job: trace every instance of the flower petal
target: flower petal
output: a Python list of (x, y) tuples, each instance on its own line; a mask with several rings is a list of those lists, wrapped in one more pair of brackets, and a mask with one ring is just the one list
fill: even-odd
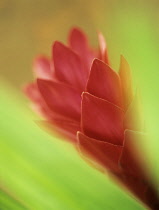
[(84, 94), (83, 92), (82, 107), (82, 128), (85, 134), (89, 136), (90, 137), (102, 140), (114, 144), (121, 145), (123, 140), (123, 112), (120, 108), (105, 100), (96, 97), (90, 94), (85, 92)]
[(77, 132), (80, 128), (80, 126), (78, 122), (66, 120), (55, 119), (52, 121), (40, 121), (40, 124), (44, 126), (48, 131), (49, 129), (49, 132), (53, 132), (57, 131), (57, 133), (67, 138), (69, 138), (67, 139), (73, 142), (76, 142), (76, 134)]
[(69, 41), (69, 46), (79, 55), (84, 62), (85, 64), (87, 73), (89, 73), (91, 64), (93, 60), (96, 56), (96, 53), (91, 50), (89, 46), (87, 38), (83, 31), (77, 28), (73, 28), (70, 33), (68, 43)]
[(144, 129), (144, 121), (142, 116), (142, 112), (140, 102), (140, 98), (138, 94), (138, 92), (137, 92), (132, 101), (125, 114), (124, 121), (124, 126), (127, 130), (128, 129), (136, 131), (144, 131), (145, 127)]
[(81, 60), (77, 54), (67, 47), (61, 43), (56, 41), (53, 46), (53, 56), (55, 69), (55, 73), (58, 79), (62, 82), (64, 82), (70, 85), (75, 87), (81, 91), (85, 88), (86, 76), (86, 72), (85, 74), (84, 69)]
[(51, 61), (46, 57), (42, 56), (37, 58), (36, 58), (34, 62), (33, 67), (35, 74), (38, 78), (47, 79), (52, 79), (53, 77), (53, 72), (51, 70)]
[(38, 87), (36, 83), (31, 83), (29, 84), (23, 88), (23, 90), (26, 95), (32, 102), (31, 104), (30, 104), (33, 111), (35, 111), (35, 112), (43, 117), (48, 118), (46, 119), (51, 119), (52, 117), (52, 113), (50, 113), (50, 110), (45, 103), (39, 91)]
[(108, 64), (109, 64), (108, 56), (106, 42), (102, 33), (100, 31), (98, 34), (99, 48), (99, 59)]
[(77, 28), (73, 28), (70, 33), (68, 42), (69, 42), (70, 47), (77, 53), (81, 56), (83, 57), (83, 52), (89, 51), (88, 50), (88, 41), (86, 36), (83, 31)]
[(122, 102), (121, 89), (120, 79), (117, 73), (114, 71), (107, 65), (101, 61), (97, 59), (95, 59), (92, 65), (90, 74), (87, 85), (87, 91), (92, 94), (96, 96), (107, 100), (112, 103), (121, 107), (122, 106)]
[(75, 120), (80, 120), (80, 109), (81, 97), (77, 91), (71, 87), (67, 86), (66, 84), (54, 82), (53, 81), (45, 80), (38, 79), (37, 81), (38, 87), (41, 93), (41, 94), (49, 108), (54, 112), (56, 112), (64, 116), (65, 117), (71, 118)]
[(129, 65), (123, 56), (121, 56), (120, 67), (119, 73), (121, 81), (122, 86), (122, 90), (124, 102), (124, 107), (126, 111), (127, 109), (127, 108), (131, 102), (133, 97), (132, 84), (132, 78), (130, 69)]
[(78, 139), (78, 145), (81, 152), (89, 158), (101, 165), (105, 168), (109, 169), (114, 172), (118, 172), (120, 171), (118, 163), (120, 155), (121, 155), (122, 147), (123, 146), (119, 146), (102, 141), (97, 140), (89, 137), (85, 135), (80, 132), (79, 131), (77, 135)]
[(31, 84), (27, 84), (23, 89), (24, 93), (26, 94), (29, 99), (32, 99), (30, 100), (36, 103), (39, 103), (40, 104), (42, 99), (41, 98), (41, 94), (40, 94), (36, 83), (29, 83)]

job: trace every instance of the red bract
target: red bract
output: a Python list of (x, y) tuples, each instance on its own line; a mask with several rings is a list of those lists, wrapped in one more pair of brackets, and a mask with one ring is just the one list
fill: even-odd
[(42, 56), (36, 59), (34, 63), (34, 71), (38, 81), (28, 85), (25, 89), (25, 92), (32, 101), (32, 105), (35, 110), (42, 114), (46, 120), (43, 123), (50, 126), (52, 130), (56, 130), (73, 142), (87, 161), (99, 168), (107, 169), (108, 173), (125, 186), (138, 198), (152, 209), (158, 209), (159, 205), (156, 192), (149, 180), (148, 176), (145, 172), (141, 159), (141, 155), (138, 151), (134, 142), (140, 141), (145, 136), (144, 129), (144, 125), (140, 116), (141, 112), (138, 103), (138, 94), (133, 95), (131, 83), (131, 73), (128, 64), (122, 55), (119, 73), (116, 73), (109, 65), (106, 46), (103, 36), (99, 32), (99, 50), (92, 49), (89, 45), (86, 37), (80, 29), (73, 29), (69, 36), (69, 42), (68, 47), (57, 41), (53, 44), (51, 59)]

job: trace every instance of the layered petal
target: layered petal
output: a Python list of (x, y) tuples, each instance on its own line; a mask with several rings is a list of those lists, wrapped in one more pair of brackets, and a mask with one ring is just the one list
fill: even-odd
[(95, 52), (93, 52), (93, 51), (89, 46), (87, 38), (83, 31), (77, 28), (73, 28), (70, 33), (68, 43), (69, 41), (69, 46), (78, 54), (83, 61), (85, 65), (87, 73), (89, 74), (90, 67), (93, 59), (97, 56)]
[(38, 87), (42, 96), (44, 100), (48, 106), (52, 111), (69, 118), (72, 119), (79, 121), (80, 119), (80, 107), (81, 97), (76, 89), (73, 88), (65, 84), (46, 80), (38, 79), (37, 81)]
[(92, 65), (90, 74), (87, 85), (87, 91), (92, 94), (100, 98), (101, 98), (105, 99), (114, 104), (118, 106), (122, 107), (122, 99), (121, 88), (120, 79), (117, 73), (111, 69), (108, 65), (102, 62), (101, 60), (95, 59)]
[(109, 62), (107, 50), (106, 42), (102, 33), (100, 31), (98, 34), (99, 48), (99, 59), (106, 63), (107, 64), (109, 64)]
[(31, 84), (27, 84), (24, 88), (25, 89), (23, 89), (25, 93), (28, 97), (28, 98), (32, 99), (30, 100), (41, 105), (42, 99), (38, 89), (38, 87), (36, 83), (29, 83)]
[(82, 105), (82, 128), (84, 133), (90, 137), (102, 140), (113, 144), (122, 145), (123, 139), (123, 112), (120, 108), (109, 102), (105, 100), (96, 97), (86, 92), (84, 94), (83, 92)]
[(80, 91), (82, 91), (85, 87), (86, 80), (87, 74), (84, 70), (83, 64), (82, 64), (81, 60), (78, 55), (69, 48), (64, 45), (61, 43), (56, 41), (53, 46), (53, 57), (54, 61), (55, 73), (57, 77), (60, 81), (70, 85), (76, 88)]
[(51, 69), (51, 62), (48, 58), (44, 56), (39, 56), (41, 57), (37, 57), (34, 62), (33, 67), (33, 69), (35, 73), (36, 77), (44, 79), (52, 79), (53, 77), (53, 73)]
[(122, 149), (122, 146), (112, 144), (102, 141), (97, 140), (89, 137), (80, 132), (79, 131), (77, 135), (78, 141), (78, 146), (81, 152), (90, 159), (96, 162), (103, 167), (108, 169), (116, 173), (120, 173), (119, 165), (118, 164)]
[(124, 107), (126, 111), (128, 107), (131, 102), (133, 97), (132, 84), (132, 78), (130, 69), (129, 65), (126, 60), (122, 55), (121, 57), (119, 73), (121, 81), (122, 87), (123, 98), (124, 106)]
[(49, 132), (56, 132), (69, 140), (75, 142), (76, 140), (76, 134), (79, 129), (80, 131), (80, 126), (79, 122), (67, 120), (59, 119), (55, 119), (51, 121), (40, 121), (40, 124), (46, 128)]
[(43, 117), (48, 118), (46, 119), (51, 119), (52, 115), (51, 116), (49, 108), (46, 105), (39, 91), (38, 87), (36, 83), (31, 83), (29, 84), (23, 88), (23, 90), (28, 97), (33, 102), (29, 105), (31, 105), (32, 110), (36, 111), (35, 112)]
[(77, 28), (73, 28), (70, 33), (69, 36), (69, 41), (68, 39), (69, 45), (76, 53), (78, 53), (82, 58), (87, 51), (88, 53), (88, 41), (86, 35), (81, 30)]

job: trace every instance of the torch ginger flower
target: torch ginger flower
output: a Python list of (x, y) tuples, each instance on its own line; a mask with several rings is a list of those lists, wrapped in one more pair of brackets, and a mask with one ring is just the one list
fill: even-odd
[(138, 141), (145, 136), (143, 123), (140, 117), (140, 112), (138, 104), (138, 98), (137, 93), (134, 97), (131, 85), (131, 73), (127, 62), (122, 55), (119, 73), (117, 73), (110, 67), (107, 54), (106, 44), (102, 35), (99, 32), (99, 50), (92, 49), (89, 45), (86, 37), (82, 31), (75, 28), (70, 33), (68, 43), (68, 47), (57, 41), (53, 44), (52, 53), (52, 58), (50, 59), (43, 56), (37, 58), (34, 63), (34, 72), (37, 78), (36, 82), (30, 84), (25, 88), (25, 92), (32, 102), (32, 107), (46, 119), (46, 123), (50, 125), (53, 130), (57, 130), (61, 134), (65, 136), (77, 146), (81, 154), (90, 162), (99, 166), (103, 169), (107, 169), (110, 175), (114, 177), (135, 195), (135, 196), (152, 209), (159, 209), (159, 203), (156, 192), (149, 180), (147, 175), (144, 170), (134, 142)]

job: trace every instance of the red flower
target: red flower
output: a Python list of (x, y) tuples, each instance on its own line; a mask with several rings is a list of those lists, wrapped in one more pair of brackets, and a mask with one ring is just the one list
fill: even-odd
[(59, 42), (55, 42), (53, 46), (52, 55), (51, 59), (42, 56), (36, 59), (34, 63), (34, 71), (38, 81), (26, 86), (25, 92), (32, 101), (33, 108), (40, 113), (47, 119), (46, 123), (50, 125), (52, 129), (57, 130), (78, 145), (79, 150), (90, 163), (108, 171), (112, 176), (118, 180), (143, 202), (154, 209), (159, 207), (157, 195), (150, 182), (148, 176), (143, 169), (140, 155), (134, 145), (134, 141), (138, 141), (145, 136), (143, 122), (141, 120), (137, 94), (133, 97), (131, 82), (131, 75), (129, 66), (125, 59), (121, 56), (121, 61), (119, 73), (117, 73), (109, 66), (106, 45), (103, 36), (99, 32), (99, 50), (94, 50), (90, 48), (85, 35), (78, 29), (73, 29), (69, 36), (69, 45), (68, 47)]

